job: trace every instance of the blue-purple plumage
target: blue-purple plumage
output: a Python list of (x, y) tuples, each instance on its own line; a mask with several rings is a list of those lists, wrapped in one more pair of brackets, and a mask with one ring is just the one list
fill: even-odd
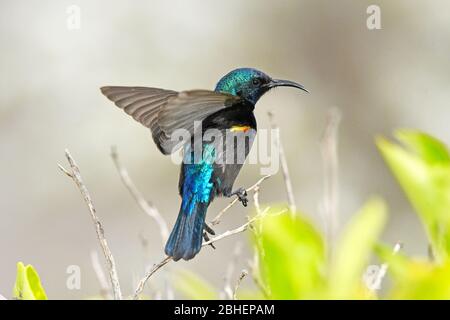
[(202, 149), (198, 160), (190, 149), (192, 142), (187, 142), (185, 155), (180, 174), (179, 189), (182, 200), (178, 217), (165, 248), (166, 254), (176, 260), (183, 259), (188, 260), (193, 258), (201, 249), (205, 217), (208, 206), (215, 197), (237, 195), (244, 205), (246, 205), (245, 195), (241, 194), (242, 188), (233, 191), (233, 184), (248, 154), (256, 134), (256, 120), (253, 113), (254, 107), (261, 96), (272, 88), (279, 86), (295, 87), (307, 91), (302, 85), (286, 80), (275, 80), (259, 70), (248, 68), (242, 68), (231, 71), (219, 80), (214, 91), (204, 90), (195, 90), (179, 92), (164, 89), (141, 87), (102, 87), (101, 92), (133, 118), (151, 130), (153, 139), (162, 154), (171, 154), (183, 146), (171, 137), (179, 129), (185, 129), (192, 137), (196, 134), (195, 123), (201, 123), (203, 139), (208, 129), (218, 130), (225, 138), (229, 132), (236, 131), (238, 135), (245, 138), (244, 148), (240, 148), (225, 139), (219, 143), (206, 140), (201, 143)]

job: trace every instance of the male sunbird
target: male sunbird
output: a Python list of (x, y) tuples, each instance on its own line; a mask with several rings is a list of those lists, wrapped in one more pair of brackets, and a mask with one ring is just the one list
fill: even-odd
[[(105, 86), (100, 89), (103, 94), (136, 120), (151, 130), (153, 139), (158, 148), (163, 154), (168, 155), (183, 147), (184, 152), (179, 181), (179, 193), (182, 199), (179, 214), (165, 247), (165, 253), (176, 261), (180, 259), (190, 260), (200, 251), (205, 230), (210, 233), (215, 233), (205, 224), (206, 210), (216, 196), (237, 196), (245, 207), (247, 203), (247, 195), (244, 188), (233, 189), (233, 184), (247, 156), (256, 133), (257, 125), (253, 110), (260, 97), (274, 87), (286, 86), (308, 91), (301, 85), (292, 81), (271, 79), (267, 74), (252, 68), (239, 68), (230, 72), (220, 79), (214, 91), (206, 90), (175, 91), (148, 87)], [(217, 139), (217, 133), (226, 136), (231, 133), (239, 138), (246, 137), (244, 148), (238, 148), (235, 143), (229, 143), (229, 139)], [(173, 138), (181, 128), (190, 135), (189, 140), (180, 143), (179, 138)], [(209, 130), (215, 130), (214, 141), (205, 138)], [(201, 144), (196, 144), (195, 136), (201, 136)], [(235, 155), (242, 160), (237, 161)]]

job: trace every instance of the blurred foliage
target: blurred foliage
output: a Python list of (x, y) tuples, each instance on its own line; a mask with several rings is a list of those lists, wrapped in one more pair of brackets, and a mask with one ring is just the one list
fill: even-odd
[[(381, 137), (377, 139), (377, 145), (390, 168), (422, 221), (431, 245), (434, 259), (408, 257), (402, 253), (393, 254), (392, 247), (376, 244), (387, 218), (386, 206), (382, 199), (375, 198), (367, 202), (344, 229), (332, 251), (324, 245), (324, 236), (301, 214), (279, 213), (280, 209), (272, 208), (254, 224), (252, 240), (258, 264), (253, 276), (260, 290), (239, 289), (237, 298), (256, 299), (264, 297), (270, 299), (370, 299), (377, 298), (377, 293), (368, 289), (362, 281), (363, 275), (374, 248), (381, 261), (387, 264), (391, 285), (383, 298), (394, 299), (450, 299), (450, 155), (445, 144), (427, 134), (411, 130), (399, 130), (394, 134), (401, 144), (397, 144)], [(189, 291), (184, 287), (184, 292), (191, 292), (187, 297), (194, 298), (197, 285), (194, 281), (187, 280), (183, 283), (191, 285)], [(198, 287), (208, 289), (202, 296), (206, 294), (212, 298), (211, 287), (197, 280)]]
[[(391, 278), (391, 286), (382, 298), (395, 299), (450, 299), (450, 155), (446, 146), (438, 140), (424, 133), (410, 130), (396, 131), (395, 136), (401, 144), (394, 143), (384, 138), (377, 138), (377, 145), (390, 168), (422, 221), (430, 242), (433, 254), (431, 259), (409, 257), (400, 252), (394, 253), (391, 247), (377, 243), (387, 219), (387, 210), (384, 201), (379, 198), (370, 199), (353, 217), (342, 232), (333, 248), (327, 248), (322, 234), (300, 213), (291, 214), (282, 208), (272, 207), (257, 217), (251, 227), (254, 256), (251, 275), (257, 289), (238, 288), (236, 294), (239, 299), (377, 299), (377, 293), (367, 287), (362, 279), (373, 251), (388, 268), (388, 273)], [(218, 290), (199, 276), (189, 271), (180, 271), (173, 276), (173, 286), (188, 299), (217, 299), (221, 297)], [(17, 277), (13, 296), (18, 299), (48, 299), (34, 267), (18, 262), (17, 267)]]
[(392, 278), (392, 287), (386, 297), (392, 299), (424, 300), (425, 299), (450, 299), (450, 261), (448, 260), (444, 263), (438, 264), (423, 258), (410, 258), (400, 253), (393, 255), (391, 249), (380, 245), (376, 250), (381, 259), (387, 262), (389, 266), (389, 272)]
[[(373, 297), (363, 287), (362, 276), (370, 255), (386, 219), (386, 210), (384, 202), (380, 199), (376, 198), (369, 201), (350, 222), (338, 243), (336, 253), (332, 259), (327, 259), (325, 246), (323, 237), (309, 221), (301, 214), (292, 215), (284, 209), (273, 208), (266, 212), (263, 218), (256, 221), (253, 227), (253, 241), (259, 263), (253, 276), (258, 279), (263, 290), (254, 291), (239, 289), (237, 298), (254, 299), (260, 299), (264, 297), (270, 299), (361, 299)], [(178, 288), (182, 282), (182, 292), (189, 298), (212, 298), (211, 286), (190, 274), (185, 278), (178, 278), (176, 285)]]
[(47, 300), (46, 294), (41, 284), (39, 276), (36, 270), (30, 265), (25, 266), (22, 262), (17, 262), (17, 273), (16, 282), (13, 291), (13, 296), (15, 299), (26, 300)]
[(428, 261), (424, 259), (411, 258), (401, 255), (392, 255), (383, 246), (378, 249), (379, 255), (389, 263), (394, 285), (388, 297), (396, 299), (450, 299), (450, 176), (450, 153), (444, 143), (425, 133), (411, 130), (398, 130), (394, 135), (401, 144), (397, 144), (382, 138), (377, 138), (377, 144), (388, 165), (420, 218), (428, 236), (434, 261)]
[(297, 214), (293, 216), (289, 214), (273, 215), (274, 209), (269, 212), (265, 218), (259, 221), (259, 231), (255, 238), (255, 242), (259, 257), (261, 273), (261, 277), (268, 290), (270, 299), (360, 299), (368, 297), (363, 289), (362, 276), (373, 248), (382, 230), (386, 217), (386, 209), (384, 203), (381, 199), (376, 198), (369, 201), (354, 217), (347, 226), (342, 234), (330, 259), (326, 258), (323, 238), (307, 220), (303, 215)]
[(255, 234), (254, 241), (261, 266), (261, 273), (260, 278), (266, 287), (270, 298), (279, 299), (290, 299), (311, 298), (318, 295), (325, 283), (325, 249), (322, 237), (306, 219), (300, 218), (294, 218), (288, 213), (277, 214), (280, 209), (271, 209), (265, 216), (254, 225)]
[(410, 130), (401, 130), (396, 132), (395, 136), (403, 145), (399, 145), (382, 138), (377, 138), (377, 144), (384, 158), (418, 214), (424, 226), (435, 256), (437, 260), (442, 262), (447, 259), (450, 251), (450, 155), (445, 145), (436, 139), (424, 133)]
[(361, 282), (362, 276), (370, 257), (373, 248), (381, 233), (387, 218), (387, 212), (385, 203), (380, 198), (374, 198), (368, 202), (364, 206), (353, 218), (344, 230), (339, 241), (335, 251), (334, 258), (331, 262), (329, 281), (329, 289), (330, 297), (339, 299), (356, 298), (364, 298), (365, 292)]

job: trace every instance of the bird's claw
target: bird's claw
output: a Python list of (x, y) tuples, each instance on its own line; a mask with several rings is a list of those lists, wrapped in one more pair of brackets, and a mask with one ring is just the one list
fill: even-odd
[(234, 192), (232, 193), (235, 194), (238, 198), (238, 199), (242, 204), (245, 207), (247, 207), (248, 203), (247, 192), (244, 188), (240, 188)]
[(208, 233), (212, 235), (215, 235), (216, 234), (214, 230), (205, 222), (204, 223), (204, 230)]
[[(204, 226), (203, 237), (205, 241), (206, 242), (210, 241), (209, 235), (207, 234), (215, 235), (215, 231), (205, 222), (204, 221)], [(210, 245), (213, 249), (217, 249), (216, 248), (213, 243), (210, 243)]]
[[(211, 241), (210, 240), (210, 238), (209, 238), (207, 230), (206, 229), (203, 233), (203, 238), (205, 242)], [(208, 244), (214, 249), (216, 249), (216, 248), (213, 243)]]

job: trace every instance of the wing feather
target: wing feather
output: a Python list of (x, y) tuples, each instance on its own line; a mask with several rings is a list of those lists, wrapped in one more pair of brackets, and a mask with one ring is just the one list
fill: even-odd
[(171, 134), (176, 130), (182, 128), (188, 130), (192, 136), (194, 133), (194, 122), (198, 121), (201, 122), (210, 115), (241, 101), (239, 97), (233, 96), (228, 94), (205, 90), (195, 90), (179, 92), (157, 88), (141, 87), (131, 87), (107, 86), (100, 89), (104, 95), (136, 120), (151, 130), (153, 139), (160, 151), (164, 154), (169, 154), (177, 150), (175, 148), (180, 142), (170, 140)]

